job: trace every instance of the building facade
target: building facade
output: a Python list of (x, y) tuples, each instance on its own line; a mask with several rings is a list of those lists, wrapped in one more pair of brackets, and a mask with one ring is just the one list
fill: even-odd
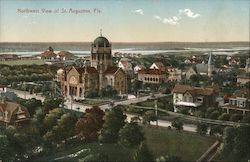
[(219, 91), (219, 87), (214, 85), (213, 86), (201, 87), (195, 87), (188, 85), (186, 85), (176, 84), (172, 92), (173, 94), (173, 99), (174, 111), (177, 112), (179, 108), (187, 108), (190, 113), (191, 113), (197, 109), (202, 106), (211, 107), (215, 107), (216, 105), (216, 99), (218, 95)]
[(243, 88), (238, 91), (236, 91), (233, 95), (229, 97), (228, 103), (225, 103), (223, 107), (222, 105), (222, 109), (227, 110), (225, 111), (229, 114), (230, 113), (241, 112), (243, 114), (249, 114), (250, 112), (250, 93), (248, 88)]
[(139, 70), (138, 73), (138, 80), (142, 81), (143, 83), (147, 83), (160, 84), (165, 82), (166, 80), (166, 74), (160, 70), (158, 69), (142, 69), (144, 70)]
[(62, 88), (65, 96), (69, 97), (78, 98), (76, 99), (84, 98), (84, 92), (91, 90), (96, 90), (100, 91), (101, 89), (111, 85), (119, 94), (125, 94), (127, 89), (126, 76), (125, 72), (120, 68), (112, 65), (111, 47), (111, 43), (106, 38), (101, 35), (101, 36), (95, 39), (91, 46), (91, 57), (90, 61), (91, 63), (89, 66), (86, 62), (83, 67), (73, 67), (62, 69), (57, 70), (57, 80), (61, 82)]

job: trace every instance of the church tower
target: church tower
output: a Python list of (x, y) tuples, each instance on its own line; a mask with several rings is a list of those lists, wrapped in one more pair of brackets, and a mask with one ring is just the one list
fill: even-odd
[(95, 39), (91, 46), (91, 66), (96, 68), (99, 73), (99, 89), (102, 89), (104, 86), (104, 73), (110, 65), (111, 67), (112, 65), (112, 59), (111, 48), (111, 44), (108, 40), (108, 39), (102, 36), (102, 32), (100, 32), (100, 36)]
[(208, 63), (208, 64), (207, 68), (208, 66), (207, 72), (209, 73), (207, 73), (209, 77), (212, 76), (212, 72), (214, 71), (214, 66), (212, 58), (212, 53), (210, 52)]
[(246, 61), (245, 69), (246, 73), (250, 73), (250, 56)]
[[(101, 68), (104, 72), (106, 70), (108, 66), (112, 66), (112, 59), (111, 48), (111, 44), (108, 40), (108, 39), (102, 36), (102, 33), (100, 33), (100, 36), (95, 39), (91, 46), (91, 66), (94, 67), (95, 67), (99, 72)], [(99, 66), (103, 66), (102, 68)]]

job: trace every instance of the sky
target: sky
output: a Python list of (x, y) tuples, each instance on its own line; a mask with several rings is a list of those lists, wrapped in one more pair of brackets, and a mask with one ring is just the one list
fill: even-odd
[(90, 42), (100, 35), (100, 32), (112, 42), (216, 42), (239, 41), (249, 41), (250, 0), (135, 0), (40, 0), (0, 0), (0, 42)]

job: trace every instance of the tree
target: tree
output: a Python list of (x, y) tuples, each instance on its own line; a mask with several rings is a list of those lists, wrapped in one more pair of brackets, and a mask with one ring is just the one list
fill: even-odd
[(84, 92), (84, 97), (89, 98), (93, 98), (98, 97), (98, 90), (96, 89), (91, 89), (89, 90)]
[(227, 121), (230, 119), (230, 114), (224, 113), (222, 114), (218, 117), (218, 120), (222, 120)]
[(18, 102), (22, 105), (27, 108), (31, 116), (33, 116), (38, 108), (42, 107), (42, 103), (41, 100), (38, 100), (34, 98), (30, 99), (26, 99), (28, 100), (22, 99), (18, 99)]
[(76, 133), (80, 135), (80, 136), (85, 138), (85, 140), (90, 141), (94, 140), (98, 137), (98, 133), (101, 129), (103, 125), (104, 121), (103, 119), (104, 113), (98, 106), (94, 106), (94, 107), (90, 109), (86, 109), (86, 113), (83, 117), (79, 119), (75, 125), (75, 129)]
[(250, 153), (249, 155), (250, 150), (249, 146), (250, 140), (249, 135), (250, 127), (248, 126), (242, 126), (238, 127), (229, 127), (224, 130), (224, 134), (222, 142), (222, 148), (221, 153), (224, 161), (247, 161), (250, 157)]
[(8, 100), (16, 101), (17, 97), (17, 95), (13, 92), (5, 92), (0, 94), (0, 99), (3, 98), (7, 99)]
[(152, 154), (149, 150), (146, 144), (147, 143), (142, 142), (139, 146), (134, 153), (133, 157), (134, 161), (139, 162), (150, 162), (154, 161), (154, 158)]
[(237, 122), (241, 120), (243, 116), (240, 114), (234, 114), (230, 117), (230, 121)]
[(134, 91), (137, 95), (138, 91), (138, 90), (142, 89), (143, 83), (142, 81), (138, 80), (134, 80), (131, 85), (131, 89), (133, 93)]
[(172, 127), (176, 128), (178, 130), (183, 130), (183, 122), (179, 119), (175, 120), (171, 122)]
[(118, 133), (120, 130), (125, 124), (126, 115), (124, 115), (122, 110), (118, 107), (113, 107), (110, 111), (106, 111), (105, 113), (104, 120), (105, 121), (103, 127), (101, 131), (101, 136), (100, 134), (99, 138), (101, 142), (105, 142), (110, 143), (117, 142), (118, 138)]
[(147, 111), (143, 114), (142, 119), (143, 117), (143, 123), (148, 123), (150, 125), (151, 120), (152, 121), (156, 121), (157, 120), (157, 116), (156, 116), (154, 111), (150, 110), (151, 111)]
[(196, 130), (197, 132), (198, 133), (202, 135), (206, 135), (208, 130), (208, 125), (205, 123), (198, 123)]
[(49, 111), (53, 109), (58, 108), (61, 103), (62, 103), (62, 99), (58, 98), (45, 98), (44, 103), (43, 101), (44, 112), (48, 113)]
[(144, 139), (144, 135), (141, 129), (142, 128), (138, 126), (138, 123), (132, 122), (128, 123), (119, 131), (119, 143), (126, 146), (138, 146)]
[(61, 118), (61, 116), (65, 113), (63, 109), (57, 108), (56, 109), (50, 110), (48, 114), (46, 114), (46, 115), (43, 122), (46, 129), (49, 130), (54, 126), (57, 124), (57, 120)]
[(241, 122), (246, 123), (250, 123), (250, 115), (249, 114), (245, 114), (242, 119)]
[(219, 125), (213, 125), (210, 127), (210, 131), (209, 134), (212, 135), (222, 135), (223, 133), (223, 127)]
[(107, 86), (103, 88), (102, 88), (99, 93), (100, 97), (115, 97), (119, 94), (118, 93), (112, 86)]
[(0, 151), (1, 149), (0, 154), (0, 159), (4, 161), (10, 161), (14, 160), (14, 153), (10, 145), (10, 143), (7, 136), (5, 135), (1, 135), (0, 133)]
[[(57, 141), (66, 140), (67, 138), (72, 137), (75, 133), (75, 131), (74, 126), (77, 120), (77, 119), (75, 115), (71, 113), (65, 113), (67, 114), (63, 114), (59, 120), (57, 121), (57, 125), (53, 127), (53, 131), (56, 135), (56, 137)], [(68, 131), (65, 131), (66, 130)]]
[(219, 115), (220, 117), (220, 112), (217, 110), (213, 111), (209, 116), (210, 119), (218, 119)]

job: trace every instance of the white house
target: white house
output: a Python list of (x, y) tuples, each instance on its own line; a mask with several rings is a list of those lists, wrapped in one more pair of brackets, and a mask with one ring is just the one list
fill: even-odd
[(153, 63), (150, 67), (150, 69), (158, 69), (162, 71), (165, 71), (165, 67), (163, 63), (161, 62), (157, 62)]
[(0, 83), (0, 93), (3, 93), (7, 92), (7, 87), (5, 85), (1, 85)]
[(143, 65), (136, 65), (134, 68), (134, 74), (137, 74), (138, 72), (138, 71), (146, 69), (147, 68)]

